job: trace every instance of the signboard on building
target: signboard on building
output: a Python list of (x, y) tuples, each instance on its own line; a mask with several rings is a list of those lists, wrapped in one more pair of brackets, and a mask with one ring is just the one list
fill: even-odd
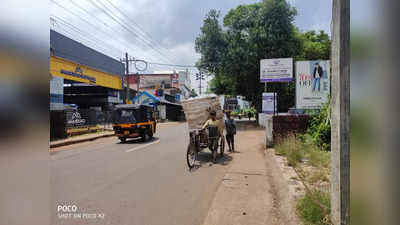
[(330, 93), (330, 61), (300, 61), (296, 63), (296, 108), (300, 109), (315, 108), (320, 108), (323, 104), (328, 102), (328, 97)]
[(293, 59), (291, 58), (282, 58), (278, 59), (264, 59), (260, 61), (260, 81), (263, 82), (288, 82), (292, 81), (293, 77)]
[(129, 83), (135, 87), (136, 84), (137, 86), (137, 81), (139, 81), (141, 90), (143, 88), (154, 88), (156, 89), (161, 87), (162, 88), (171, 88), (172, 86), (172, 78), (170, 74), (142, 74), (136, 75), (138, 74), (131, 74), (129, 78)]
[(262, 100), (262, 112), (266, 114), (272, 114), (275, 112), (277, 112), (277, 94), (275, 93), (263, 93)]
[(78, 64), (76, 63), (59, 57), (51, 56), (50, 59), (50, 75), (60, 77), (66, 79), (84, 83), (93, 84), (99, 86), (120, 90), (122, 89), (122, 83), (121, 78), (119, 75), (107, 73), (87, 66)]
[(171, 79), (172, 78), (168, 75), (143, 75), (141, 76), (140, 77), (140, 88), (152, 88), (156, 86), (157, 85), (161, 85), (162, 88), (168, 88), (172, 86)]

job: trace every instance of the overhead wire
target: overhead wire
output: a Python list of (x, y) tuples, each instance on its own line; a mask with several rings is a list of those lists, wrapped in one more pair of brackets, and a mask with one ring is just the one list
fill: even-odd
[[(53, 0), (50, 1), (54, 3), (54, 4), (61, 8), (73, 16), (77, 17), (80, 20), (84, 22), (90, 26), (88, 27), (95, 28), (96, 31), (100, 31), (104, 34), (109, 37), (113, 40), (115, 40), (115, 35), (114, 37), (108, 33), (104, 31), (99, 27), (93, 24), (87, 20), (76, 13), (75, 13), (66, 7), (57, 2)], [(104, 25), (108, 26), (107, 24)]]
[[(163, 52), (161, 50), (162, 48), (168, 51), (168, 50), (162, 47), (157, 43), (159, 42), (154, 41), (149, 34), (147, 34), (140, 26), (139, 28), (131, 25), (133, 22), (137, 27), (138, 25), (136, 22), (131, 19), (113, 4), (112, 3), (111, 1), (107, 1), (118, 13), (122, 15), (122, 18), (117, 16), (117, 14), (114, 14), (112, 10), (108, 7), (101, 1), (99, 0), (95, 0), (97, 1), (107, 10), (111, 13), (113, 13), (116, 17), (117, 18), (127, 26), (131, 28), (139, 38), (145, 41), (146, 41), (155, 48), (163, 55), (167, 57), (167, 59), (174, 58), (170, 55), (167, 55)], [(127, 18), (127, 21), (122, 20), (123, 16)]]
[(150, 40), (151, 41), (156, 45), (157, 45), (161, 48), (171, 53), (173, 53), (170, 50), (163, 47), (158, 44), (159, 41), (153, 39), (151, 35), (146, 32), (139, 24), (125, 13), (120, 9), (110, 0), (105, 0), (115, 9), (123, 16), (129, 21), (136, 25), (138, 31), (142, 33), (143, 36), (147, 36)]
[[(126, 48), (132, 50), (131, 47), (136, 47), (136, 46), (129, 43), (124, 39), (122, 39), (122, 40), (127, 43), (121, 45), (121, 41), (116, 40), (115, 36), (110, 35), (109, 32), (104, 31), (104, 30), (90, 22), (86, 19), (81, 17), (81, 16), (71, 10), (65, 6), (60, 4), (60, 3), (53, 0), (50, 1), (67, 12), (73, 16), (89, 25), (91, 27), (95, 28), (96, 31), (100, 31), (107, 36), (111, 38), (110, 39), (115, 41), (122, 46), (126, 46)], [(104, 25), (110, 29), (115, 33), (118, 32), (113, 28), (105, 22), (90, 14), (87, 10), (82, 7), (81, 7), (75, 2), (71, 0), (69, 1), (76, 7), (85, 12), (89, 16), (94, 18), (98, 21), (103, 25)], [(137, 49), (132, 52), (136, 52), (139, 50)], [(161, 59), (158, 57), (156, 57), (156, 59)], [(153, 59), (153, 56), (149, 57)], [(147, 54), (150, 52), (146, 52)]]
[(72, 24), (57, 16), (53, 15), (51, 15), (51, 18), (55, 20), (57, 22), (59, 22), (63, 24), (76, 32), (76, 34), (89, 40), (93, 41), (96, 46), (99, 47), (98, 43), (102, 44), (104, 46), (100, 46), (100, 48), (105, 49), (106, 45), (109, 49), (106, 49), (114, 52), (118, 52), (118, 55), (122, 55), (123, 53), (121, 50), (99, 39), (93, 35), (90, 34), (80, 29)]
[[(161, 59), (166, 61), (166, 62), (170, 61), (163, 53), (147, 42), (138, 36), (138, 35), (122, 22), (120, 21), (113, 15), (105, 9), (95, 3), (94, 0), (88, 0), (89, 2), (104, 13), (110, 18), (117, 23), (127, 31), (133, 35), (139, 40), (140, 40), (146, 45), (156, 52), (158, 53), (163, 57), (159, 59)], [(98, 1), (97, 2), (102, 5), (106, 8), (102, 2)]]
[[(70, 23), (52, 14), (53, 19), (57, 21), (57, 20), (69, 27), (73, 30), (84, 39), (88, 42), (95, 46), (104, 50), (104, 46), (97, 45), (97, 42), (108, 46), (112, 48), (114, 52), (123, 53), (121, 49), (117, 48), (112, 45), (107, 43), (88, 33), (83, 31)], [(59, 3), (53, 0), (51, 0), (54, 4), (68, 12), (72, 15), (78, 18), (86, 23), (91, 26), (95, 28), (96, 31), (100, 31), (110, 37), (116, 39), (112, 36), (107, 33), (107, 32), (95, 25), (94, 25), (87, 20), (78, 15)], [(151, 65), (159, 66), (190, 68), (197, 68), (193, 65), (184, 65), (172, 64), (157, 62), (150, 62), (144, 59), (144, 61)], [(113, 17), (103, 9), (93, 2), (93, 0), (89, 0), (91, 3), (93, 5), (100, 10), (126, 30), (131, 33), (135, 32), (123, 25), (123, 22), (118, 22), (118, 20)], [(110, 29), (114, 29), (105, 22), (92, 15), (84, 8), (72, 0), (69, 0), (73, 5), (83, 11), (90, 16), (96, 19), (97, 21), (106, 26)], [(108, 0), (107, 0), (113, 7), (117, 9), (120, 14), (123, 15), (129, 19), (129, 17), (120, 10), (113, 4)], [(152, 49), (165, 57), (167, 57), (158, 50), (157, 51), (153, 45)], [(141, 28), (141, 32), (146, 34), (151, 39), (150, 35), (149, 35)], [(141, 26), (136, 23), (131, 18), (130, 20), (134, 23), (139, 27)], [(64, 28), (63, 31), (73, 36), (71, 32), (67, 32)], [(107, 8), (103, 3), (100, 4)]]
[[(92, 14), (86, 9), (77, 3), (73, 0), (69, 0), (74, 6), (78, 8), (92, 18), (93, 18), (101, 24), (104, 25), (113, 32), (116, 33), (122, 33), (123, 35), (123, 32), (115, 29), (115, 28), (111, 26), (106, 22), (98, 18), (94, 15)], [(125, 39), (115, 40), (115, 36), (112, 36), (108, 33), (104, 31), (100, 28), (95, 28), (97, 29), (112, 39), (116, 41), (123, 46), (126, 46), (126, 48), (131, 50), (132, 43), (127, 43), (129, 42)], [(150, 58), (155, 57), (150, 54)], [(124, 42), (123, 44), (119, 41), (123, 41)], [(137, 52), (137, 50), (136, 50), (132, 52)], [(149, 55), (149, 53), (146, 53), (146, 55)]]

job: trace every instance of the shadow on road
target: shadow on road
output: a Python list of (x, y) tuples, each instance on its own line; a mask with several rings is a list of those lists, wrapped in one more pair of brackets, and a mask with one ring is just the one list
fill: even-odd
[[(197, 164), (189, 171), (192, 172), (193, 172), (197, 170), (202, 167), (206, 166), (208, 167), (214, 165), (214, 164), (212, 161), (212, 153), (209, 151), (199, 152), (197, 159)], [(232, 160), (233, 159), (231, 155), (230, 157), (230, 153), (224, 153), (224, 156), (222, 157), (218, 154), (216, 165), (220, 165), (225, 166), (229, 164)]]
[(128, 139), (124, 142), (119, 142), (116, 144), (132, 144), (141, 143), (145, 144), (154, 142), (160, 139), (156, 137), (153, 137), (152, 139), (145, 142), (144, 143), (140, 137), (138, 138)]

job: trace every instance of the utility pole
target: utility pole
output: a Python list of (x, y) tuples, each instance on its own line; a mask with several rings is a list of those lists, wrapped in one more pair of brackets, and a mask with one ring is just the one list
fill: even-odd
[(331, 201), (331, 218), (334, 225), (350, 225), (350, 134), (350, 44), (350, 0), (333, 0), (332, 14), (333, 18), (332, 41), (332, 93), (331, 118), (332, 124), (331, 141), (331, 167), (332, 171)]
[(196, 80), (199, 80), (200, 81), (199, 90), (199, 96), (201, 95), (202, 87), (202, 80), (204, 80), (204, 75), (202, 71), (200, 71), (200, 74), (196, 74)]
[(136, 74), (137, 90), (137, 94), (138, 96), (140, 85), (140, 76), (138, 72)]
[(129, 79), (129, 62), (130, 60), (128, 58), (128, 53), (125, 53), (125, 57), (126, 71), (126, 78), (127, 82), (126, 89), (126, 101), (125, 99), (126, 103), (127, 103), (127, 102), (130, 98), (130, 94)]
[(200, 79), (199, 77), (200, 81), (200, 85), (199, 87), (200, 91), (199, 89), (200, 96), (202, 91), (202, 87), (201, 83), (202, 85), (203, 74), (204, 73), (200, 72)]

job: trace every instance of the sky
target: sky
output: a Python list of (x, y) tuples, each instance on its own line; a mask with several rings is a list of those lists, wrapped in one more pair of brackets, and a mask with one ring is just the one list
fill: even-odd
[[(152, 62), (165, 64), (194, 65), (200, 56), (194, 51), (194, 41), (200, 33), (200, 28), (207, 12), (211, 9), (219, 9), (223, 17), (231, 9), (243, 4), (248, 4), (258, 2), (257, 0), (133, 0), (51, 0), (51, 28), (81, 42), (86, 45), (117, 59), (123, 58), (126, 51), (132, 57)], [(294, 23), (301, 31), (316, 30), (323, 30), (330, 35), (332, 0), (288, 0), (288, 2), (298, 10)], [(368, 3), (374, 0), (352, 0), (351, 5), (352, 9), (352, 23), (362, 26), (372, 20), (371, 16), (367, 17), (365, 15), (371, 8)], [(174, 70), (187, 69), (183, 67), (162, 66), (150, 64), (147, 71)], [(188, 67), (194, 74), (196, 69)], [(193, 86), (197, 86), (197, 82), (193, 80)]]

